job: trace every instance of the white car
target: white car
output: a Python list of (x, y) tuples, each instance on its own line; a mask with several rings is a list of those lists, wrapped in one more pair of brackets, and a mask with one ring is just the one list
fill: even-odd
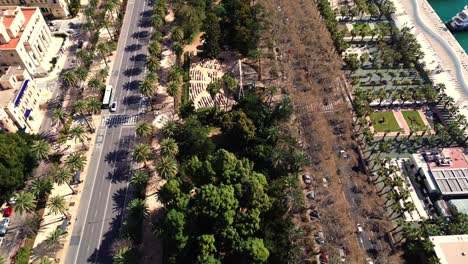
[(358, 222), (357, 227), (357, 231), (359, 234), (363, 232), (363, 228), (362, 227)]
[(117, 108), (117, 102), (114, 101), (114, 103), (113, 101), (109, 108), (111, 112), (115, 112)]
[(303, 180), (305, 184), (310, 184), (312, 181), (312, 179), (310, 175), (305, 174), (304, 176), (303, 174)]

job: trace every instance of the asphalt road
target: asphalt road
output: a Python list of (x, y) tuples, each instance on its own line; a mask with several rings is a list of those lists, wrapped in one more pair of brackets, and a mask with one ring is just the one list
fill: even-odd
[(144, 75), (144, 68), (151, 28), (149, 23), (142, 23), (142, 20), (147, 20), (151, 14), (151, 8), (146, 1), (138, 0), (129, 0), (125, 17), (116, 53), (116, 59), (110, 77), (110, 83), (114, 88), (113, 101), (117, 101), (117, 111), (113, 113), (103, 110), (103, 121), (97, 129), (96, 143), (89, 161), (89, 168), (82, 196), (65, 263), (112, 263), (112, 255), (110, 251), (112, 243), (119, 234), (124, 216), (124, 210), (131, 194), (128, 190), (128, 179), (131, 174), (132, 167), (131, 152), (135, 143), (135, 124), (141, 117), (143, 99), (138, 92), (138, 84)]

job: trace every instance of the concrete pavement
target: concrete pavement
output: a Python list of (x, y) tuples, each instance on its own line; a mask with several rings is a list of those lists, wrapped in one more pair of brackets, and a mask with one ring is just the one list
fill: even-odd
[[(112, 257), (110, 250), (113, 240), (118, 237), (124, 216), (124, 210), (129, 199), (128, 186), (128, 181), (132, 168), (131, 152), (135, 141), (135, 130), (134, 123), (111, 122), (102, 122), (97, 131), (97, 136), (83, 192), (66, 258), (64, 263), (112, 263)], [(144, 75), (145, 59), (147, 55), (146, 47), (150, 37), (150, 25), (140, 22), (145, 16), (151, 16), (151, 8), (146, 1), (129, 0), (117, 49), (115, 60), (110, 77), (110, 83), (114, 88), (113, 101), (117, 102), (117, 113), (110, 114), (107, 110), (103, 111), (103, 120), (123, 120), (112, 116), (122, 116), (124, 120), (140, 120), (141, 97), (138, 91), (138, 84)]]

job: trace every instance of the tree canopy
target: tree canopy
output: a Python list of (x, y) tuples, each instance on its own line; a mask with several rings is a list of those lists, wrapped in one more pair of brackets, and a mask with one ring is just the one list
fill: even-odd
[(37, 159), (31, 149), (33, 142), (36, 137), (22, 132), (14, 133), (6, 133), (0, 132), (0, 153), (3, 153), (0, 156), (0, 198), (3, 199), (10, 195), (16, 190), (24, 186), (24, 184), (31, 174), (32, 170), (37, 166)]

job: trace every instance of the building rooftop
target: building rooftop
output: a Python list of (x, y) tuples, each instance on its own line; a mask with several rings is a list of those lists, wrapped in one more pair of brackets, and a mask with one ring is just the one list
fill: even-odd
[(7, 107), (10, 102), (14, 99), (18, 99), (20, 100), (22, 98), (16, 98), (17, 96), (18, 91), (20, 91), (23, 86), (29, 84), (25, 82), (29, 80), (19, 80), (16, 84), (12, 89), (7, 89), (9, 88), (2, 87), (1, 83), (4, 81), (8, 81), (12, 76), (16, 76), (16, 77), (20, 76), (24, 74), (25, 70), (20, 67), (9, 67), (7, 71), (2, 75), (0, 77), (0, 103), (3, 107)]
[(434, 245), (434, 250), (436, 254), (439, 259), (441, 264), (464, 264), (468, 263), (468, 235), (452, 235), (450, 236), (433, 236), (429, 238)]
[(444, 157), (448, 157), (450, 160), (450, 164), (441, 165), (441, 164), (434, 161), (430, 162), (426, 162), (431, 170), (442, 170), (459, 169), (463, 169), (468, 168), (468, 163), (463, 148), (446, 148), (441, 150), (441, 155)]
[[(22, 7), (21, 10), (25, 18), (25, 22), (24, 22), (21, 30), (17, 36), (16, 38), (12, 38), (8, 43), (0, 44), (0, 49), (15, 49), (18, 44), (24, 29), (28, 24), (31, 18), (37, 10), (37, 8), (34, 8)], [(3, 22), (2, 22), (7, 28), (7, 24), (5, 24), (5, 20), (6, 21), (11, 24), (14, 19), (13, 17), (3, 17)], [(8, 25), (9, 28), (9, 24)]]

